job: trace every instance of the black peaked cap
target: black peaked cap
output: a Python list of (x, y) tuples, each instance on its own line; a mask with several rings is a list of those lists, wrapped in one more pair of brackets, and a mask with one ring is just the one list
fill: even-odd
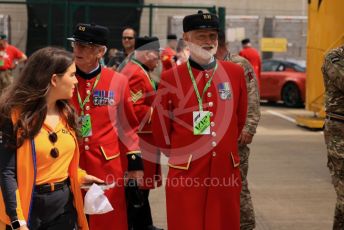
[(135, 49), (138, 50), (153, 50), (158, 51), (160, 50), (160, 46), (159, 39), (156, 37), (151, 37), (146, 36), (142, 37), (137, 37), (135, 41)]
[(85, 43), (103, 45), (107, 45), (108, 40), (109, 30), (108, 28), (101, 25), (80, 23), (76, 25), (74, 32), (71, 38), (67, 38), (67, 40), (74, 41), (82, 42)]
[(200, 10), (197, 14), (188, 15), (184, 17), (183, 22), (183, 31), (186, 32), (199, 29), (212, 29), (219, 30), (219, 21), (218, 17), (214, 14), (208, 13), (204, 13)]

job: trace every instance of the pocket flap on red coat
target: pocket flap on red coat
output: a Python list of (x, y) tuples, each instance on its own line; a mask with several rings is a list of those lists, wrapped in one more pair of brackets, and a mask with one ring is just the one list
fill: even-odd
[(118, 152), (114, 151), (113, 145), (111, 144), (107, 144), (109, 145), (102, 145), (104, 146), (99, 145), (99, 148), (101, 152), (106, 160), (111, 160), (116, 158), (120, 156), (120, 152)]
[(231, 152), (230, 155), (232, 162), (234, 168), (238, 167), (240, 164), (240, 158), (238, 154), (236, 153)]
[(172, 168), (183, 170), (188, 170), (190, 166), (192, 159), (192, 154), (190, 154), (187, 159), (187, 156), (185, 156), (185, 160), (181, 160), (180, 158), (170, 157), (168, 165), (171, 169)]

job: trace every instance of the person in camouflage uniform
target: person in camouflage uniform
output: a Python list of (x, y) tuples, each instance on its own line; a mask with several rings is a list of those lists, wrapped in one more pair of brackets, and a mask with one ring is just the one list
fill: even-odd
[(340, 47), (332, 50), (326, 56), (322, 67), (325, 89), (325, 105), (326, 117), (324, 131), (325, 142), (327, 146), (328, 160), (327, 164), (329, 168), (333, 183), (337, 196), (334, 219), (333, 230), (344, 230), (344, 44)]
[(240, 65), (244, 69), (247, 87), (248, 97), (248, 104), (247, 117), (246, 121), (245, 126), (240, 136), (239, 141), (240, 168), (242, 180), (242, 190), (240, 196), (240, 230), (251, 230), (255, 228), (255, 217), (254, 210), (250, 193), (248, 186), (247, 176), (248, 172), (248, 162), (250, 153), (250, 149), (248, 146), (252, 141), (254, 135), (256, 131), (261, 114), (260, 111), (260, 100), (259, 89), (256, 75), (251, 64), (244, 58), (238, 55), (231, 55), (228, 50), (226, 46), (226, 41), (224, 33), (221, 30), (219, 33), (219, 38), (218, 50), (216, 55), (217, 59), (229, 61)]

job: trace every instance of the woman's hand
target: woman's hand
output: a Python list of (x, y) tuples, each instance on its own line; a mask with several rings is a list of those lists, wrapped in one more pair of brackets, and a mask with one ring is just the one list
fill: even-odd
[(82, 185), (93, 184), (93, 183), (100, 184), (106, 183), (104, 181), (94, 176), (90, 175), (86, 175), (83, 179), (83, 181)]

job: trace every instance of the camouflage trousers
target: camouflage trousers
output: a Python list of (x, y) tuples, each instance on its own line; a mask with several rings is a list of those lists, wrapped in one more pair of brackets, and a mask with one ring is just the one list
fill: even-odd
[(250, 151), (249, 147), (246, 145), (239, 145), (240, 167), (242, 182), (242, 190), (240, 196), (240, 229), (243, 230), (251, 230), (255, 228), (255, 217), (254, 210), (251, 197), (250, 192), (248, 188), (247, 173), (248, 175), (248, 166)]
[(328, 160), (327, 164), (332, 178), (332, 182), (334, 186), (336, 192), (337, 198), (335, 209), (334, 218), (333, 230), (344, 230), (344, 123), (333, 121), (326, 120), (324, 132), (325, 142), (327, 146)]
[(12, 72), (11, 70), (7, 70), (1, 71), (0, 69), (0, 95), (1, 95), (3, 90), (12, 83)]

